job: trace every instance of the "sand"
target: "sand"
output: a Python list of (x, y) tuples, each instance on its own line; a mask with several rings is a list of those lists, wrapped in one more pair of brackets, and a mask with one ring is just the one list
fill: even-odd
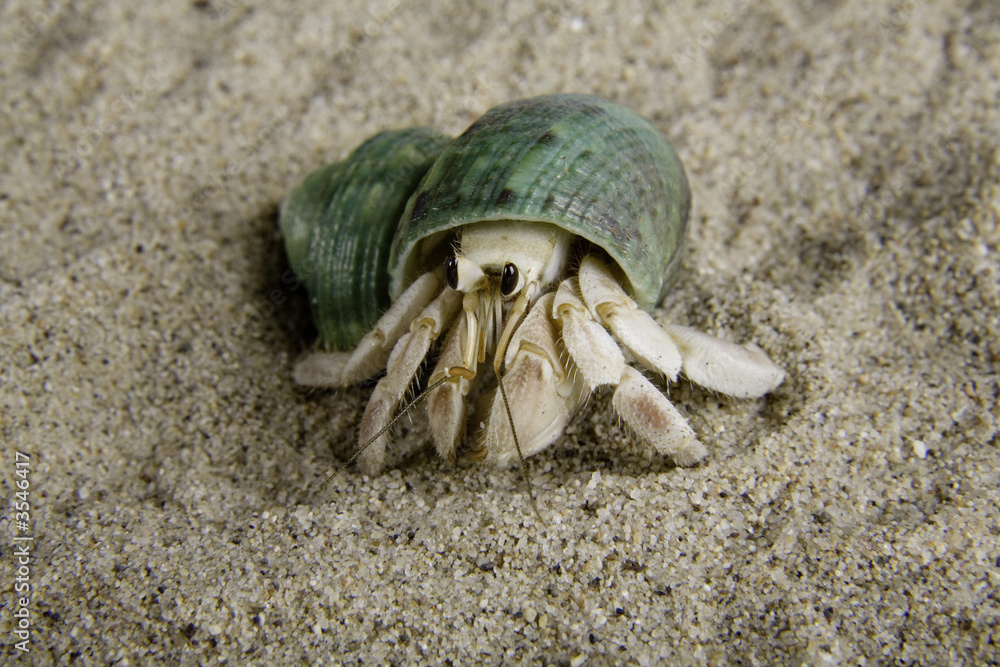
[[(283, 5), (210, 0), (184, 3), (10, 2), (0, 12), (0, 392), (4, 506), (0, 630), (4, 658), (27, 664), (415, 664), (676, 664), (997, 664), (1000, 659), (1000, 451), (997, 422), (1000, 211), (1000, 9), (992, 2), (681, 2), (664, 9), (637, 2), (418, 3), (401, 0)], [(530, 481), (546, 524), (532, 512), (520, 471), (437, 459), (421, 409), (399, 428), (388, 473), (371, 479), (350, 469), (322, 488), (330, 473), (351, 456), (370, 387), (308, 392), (291, 382), (292, 363), (314, 343), (305, 294), (291, 282), (275, 217), (282, 198), (305, 174), (383, 129), (423, 124), (454, 134), (503, 101), (552, 92), (592, 92), (637, 109), (668, 135), (686, 166), (694, 195), (690, 241), (678, 282), (654, 316), (739, 342), (755, 341), (789, 372), (784, 385), (763, 400), (732, 400), (682, 381), (668, 392), (711, 452), (700, 466), (679, 469), (636, 439), (614, 416), (608, 392), (599, 392), (557, 443), (529, 460)]]

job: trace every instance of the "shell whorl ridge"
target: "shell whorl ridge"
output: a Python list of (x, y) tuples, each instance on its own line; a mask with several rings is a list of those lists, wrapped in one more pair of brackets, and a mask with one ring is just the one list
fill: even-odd
[(459, 226), (490, 220), (527, 220), (553, 224), (602, 247), (619, 266), (635, 301), (648, 310), (661, 300), (677, 268), (686, 233), (691, 195), (682, 165), (664, 135), (636, 112), (594, 96), (570, 94), (530, 98), (494, 107), (454, 140), (425, 127), (383, 132), (363, 143), (344, 161), (323, 167), (309, 175), (283, 202), (279, 221), (291, 267), (306, 286), (321, 344), (340, 351), (353, 348), (409, 283), (443, 259)]
[(344, 161), (325, 166), (310, 174), (288, 197), (282, 205), (279, 222), (291, 268), (307, 287), (314, 322), (323, 345), (338, 350), (350, 349), (371, 329), (380, 316), (390, 306), (388, 260), (398, 221), (412, 192), (450, 138), (427, 128), (416, 128), (378, 133), (360, 146)]
[(393, 276), (392, 291), (395, 296), (422, 271), (420, 243), (441, 233), (482, 220), (529, 220), (552, 223), (598, 245), (616, 261), (630, 284), (632, 295), (641, 306), (650, 310), (663, 296), (677, 267), (686, 232), (691, 194), (681, 162), (663, 134), (636, 112), (594, 96), (571, 94), (530, 98), (494, 107), (446, 147), (422, 181), (403, 214), (394, 242), (389, 269)]

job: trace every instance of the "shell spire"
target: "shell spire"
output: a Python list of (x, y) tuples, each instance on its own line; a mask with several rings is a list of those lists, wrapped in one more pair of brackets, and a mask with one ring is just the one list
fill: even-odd
[(310, 174), (282, 203), (279, 222), (291, 268), (307, 287), (313, 317), (323, 346), (339, 350), (351, 349), (374, 324), (390, 304), (388, 263), (389, 253), (401, 214), (411, 193), (449, 140), (447, 136), (426, 128), (417, 127), (377, 134), (360, 146), (344, 161), (326, 166)]

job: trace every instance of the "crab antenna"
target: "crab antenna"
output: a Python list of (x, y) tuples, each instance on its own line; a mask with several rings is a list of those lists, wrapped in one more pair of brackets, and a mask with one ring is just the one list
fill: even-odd
[(503, 384), (501, 371), (508, 346), (514, 330), (527, 309), (528, 301), (527, 295), (523, 291), (514, 304), (508, 316), (508, 320), (494, 354), (494, 369), (513, 438), (520, 461), (522, 475), (526, 485), (530, 502), (535, 513), (542, 525), (547, 525), (538, 508), (531, 484), (527, 464), (518, 439), (508, 398)]
[(543, 526), (547, 525), (539, 510), (533, 491), (529, 475), (527, 464), (522, 452), (516, 432), (510, 407), (501, 377), (498, 373), (497, 378), (498, 384), (510, 426), (516, 449), (519, 457), (522, 474), (528, 493), (529, 499), (533, 509), (536, 515)]
[(359, 447), (355, 453), (326, 480), (320, 488), (320, 493), (324, 492), (331, 482), (345, 470), (375, 441), (394, 426), (397, 421), (410, 411), (415, 405), (426, 397), (431, 391), (450, 379), (452, 375), (448, 374), (433, 382), (426, 387), (422, 392), (412, 399), (398, 412), (394, 418), (374, 435), (369, 440)]

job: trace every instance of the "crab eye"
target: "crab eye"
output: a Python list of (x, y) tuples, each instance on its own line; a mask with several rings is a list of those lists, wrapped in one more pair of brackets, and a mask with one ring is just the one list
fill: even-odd
[(446, 260), (445, 273), (447, 285), (452, 289), (457, 289), (458, 283), (458, 263), (456, 257), (452, 256)]
[(520, 283), (518, 269), (513, 263), (507, 263), (503, 269), (500, 286), (502, 296), (509, 296), (516, 291)]

